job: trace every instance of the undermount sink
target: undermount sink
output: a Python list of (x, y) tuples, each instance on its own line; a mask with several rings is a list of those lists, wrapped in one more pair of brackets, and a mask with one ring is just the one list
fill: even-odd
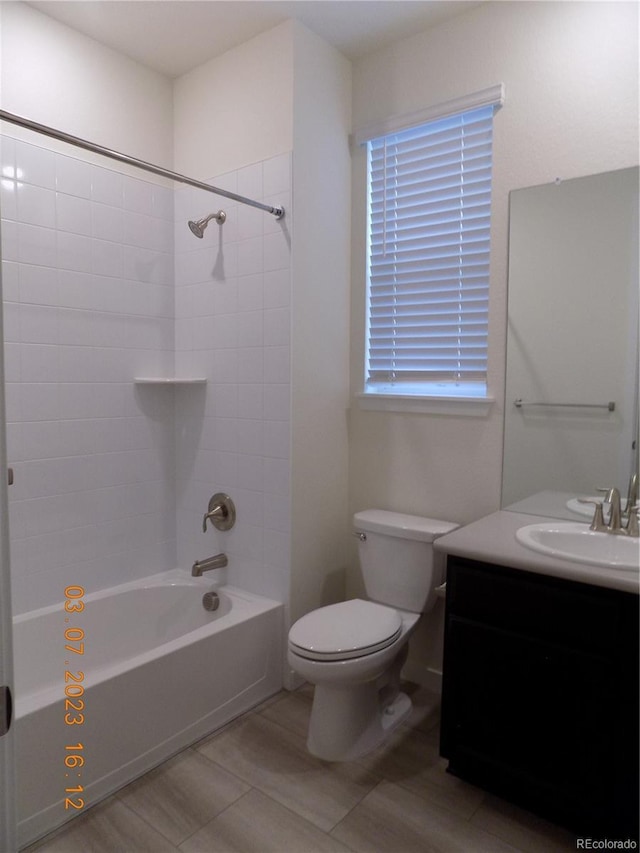
[(518, 542), (529, 549), (545, 555), (574, 562), (623, 570), (640, 571), (640, 539), (621, 535), (593, 531), (585, 524), (574, 522), (544, 523), (528, 525), (517, 530), (515, 535)]

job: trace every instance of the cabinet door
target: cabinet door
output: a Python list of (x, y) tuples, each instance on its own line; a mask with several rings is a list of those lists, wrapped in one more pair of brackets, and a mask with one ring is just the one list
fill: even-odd
[(615, 701), (615, 677), (610, 662), (596, 655), (590, 655), (451, 616), (447, 628), (447, 668), (444, 752), (450, 759), (450, 771), (549, 814), (583, 815), (586, 807), (605, 814), (610, 780), (602, 771), (613, 745), (607, 722), (610, 703)]

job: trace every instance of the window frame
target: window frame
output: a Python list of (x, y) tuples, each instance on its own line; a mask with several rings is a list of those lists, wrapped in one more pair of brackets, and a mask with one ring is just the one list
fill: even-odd
[[(369, 147), (367, 144), (367, 178), (366, 183), (367, 197), (366, 214), (367, 288), (365, 318), (365, 351), (363, 355), (363, 390), (356, 392), (356, 398), (359, 408), (371, 410), (421, 412), (431, 412), (439, 414), (455, 414), (486, 415), (494, 399), (489, 393), (487, 384), (479, 382), (469, 385), (463, 381), (458, 383), (437, 381), (416, 383), (412, 388), (409, 382), (400, 382), (395, 386), (382, 382), (367, 384), (370, 312), (369, 307), (369, 263), (371, 230), (369, 196), (371, 189), (371, 176), (369, 168)], [(366, 126), (354, 134), (353, 142), (361, 146), (390, 135), (482, 107), (493, 107), (491, 122), (493, 132), (495, 112), (504, 102), (504, 87), (502, 83), (488, 89), (411, 114), (387, 119), (383, 122)]]

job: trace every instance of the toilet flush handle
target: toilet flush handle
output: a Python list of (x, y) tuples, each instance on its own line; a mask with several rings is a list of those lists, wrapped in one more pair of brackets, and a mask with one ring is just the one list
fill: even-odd
[(352, 535), (357, 537), (360, 541), (364, 542), (367, 538), (365, 533), (360, 531), (353, 531)]

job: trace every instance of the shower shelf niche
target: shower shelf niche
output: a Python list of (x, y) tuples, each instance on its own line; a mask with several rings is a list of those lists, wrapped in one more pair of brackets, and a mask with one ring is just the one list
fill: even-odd
[(134, 377), (134, 384), (139, 385), (172, 386), (170, 387), (197, 385), (206, 385), (207, 379), (203, 377), (187, 377), (183, 378), (177, 377)]

